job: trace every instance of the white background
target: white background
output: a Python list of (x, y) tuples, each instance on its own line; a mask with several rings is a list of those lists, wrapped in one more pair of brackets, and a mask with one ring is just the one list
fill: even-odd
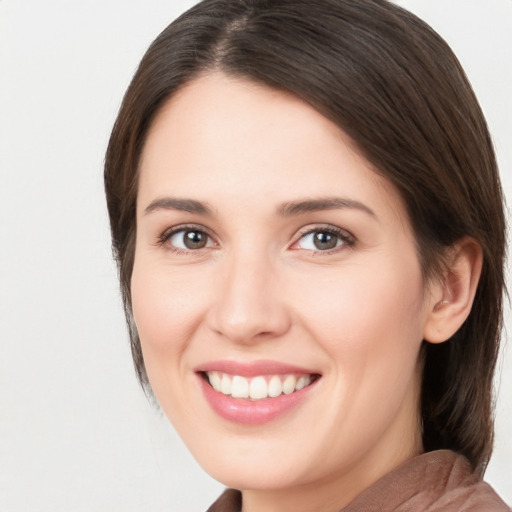
[[(102, 181), (103, 154), (121, 98), (137, 64), (149, 43), (175, 16), (194, 3), (189, 1), (137, 0), (0, 0), (0, 508), (1, 512), (108, 512), (197, 511), (205, 509), (222, 489), (197, 466), (160, 413), (150, 406), (137, 386), (131, 362), (110, 245)], [(512, 202), (512, 0), (403, 0), (399, 3), (420, 15), (448, 40), (464, 65), (486, 113), (498, 154), (505, 191)], [(502, 361), (497, 418), (496, 450), (486, 477), (507, 501), (512, 503), (512, 354), (509, 346)]]

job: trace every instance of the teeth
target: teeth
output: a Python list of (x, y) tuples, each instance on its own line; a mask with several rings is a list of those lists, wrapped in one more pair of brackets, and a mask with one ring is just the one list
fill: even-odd
[(308, 377), (303, 376), (298, 379), (296, 384), (295, 387), (296, 390), (299, 390), (303, 388), (308, 385), (311, 381), (312, 380)]
[(280, 377), (276, 376), (273, 376), (270, 380), (268, 386), (268, 396), (273, 397), (275, 397), (281, 395), (282, 391), (282, 383)]
[(295, 390), (296, 380), (295, 376), (291, 375), (288, 375), (285, 379), (283, 383), (283, 391), (286, 395), (290, 394)]
[(243, 377), (239, 376), (234, 376), (232, 380), (231, 393), (232, 398), (249, 398), (249, 383), (247, 379)]
[(249, 393), (250, 398), (254, 400), (267, 398), (268, 394), (267, 388), (267, 384), (265, 378), (261, 376), (253, 378), (250, 384)]
[(220, 391), (221, 389), (221, 378), (218, 372), (211, 372), (209, 375), (209, 379), (210, 383), (212, 386), (216, 391)]
[(225, 374), (222, 376), (220, 390), (223, 394), (230, 395), (231, 395), (231, 390), (232, 388), (231, 383), (231, 379)]
[(312, 383), (312, 376), (308, 375), (303, 375), (299, 377), (292, 374), (283, 376), (278, 375), (268, 376), (258, 376), (251, 379), (236, 375), (232, 376), (219, 372), (213, 371), (207, 373), (208, 380), (214, 389), (226, 395), (230, 395), (234, 398), (249, 398), (252, 400), (259, 400), (279, 396), (283, 393), (287, 395), (302, 389)]

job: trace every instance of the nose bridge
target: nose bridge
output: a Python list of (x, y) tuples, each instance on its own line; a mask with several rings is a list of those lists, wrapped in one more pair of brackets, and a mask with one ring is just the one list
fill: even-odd
[(257, 251), (249, 244), (245, 247), (240, 247), (232, 251), (224, 262), (224, 267), (218, 278), (218, 292), (213, 309), (213, 322), (212, 327), (219, 333), (236, 342), (250, 343), (262, 337), (267, 337), (277, 336), (285, 332), (289, 326), (289, 316), (284, 304), (284, 298), (277, 288), (276, 273), (276, 266), (271, 257), (263, 251)]

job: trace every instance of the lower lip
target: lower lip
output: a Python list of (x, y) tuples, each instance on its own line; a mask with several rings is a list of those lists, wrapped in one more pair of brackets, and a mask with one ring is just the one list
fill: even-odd
[(234, 398), (217, 391), (200, 375), (198, 375), (203, 393), (212, 408), (218, 415), (227, 420), (236, 423), (252, 425), (267, 423), (283, 415), (303, 402), (311, 392), (318, 379), (311, 384), (300, 390), (287, 395), (283, 394), (278, 397), (252, 401), (247, 399)]

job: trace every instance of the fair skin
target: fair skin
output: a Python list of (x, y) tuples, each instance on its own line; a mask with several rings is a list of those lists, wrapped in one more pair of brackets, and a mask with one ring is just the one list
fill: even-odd
[[(422, 451), (418, 412), (421, 371), (418, 357), (423, 338), (440, 343), (456, 330), (469, 311), (479, 273), (479, 249), (469, 240), (451, 254), (452, 272), (426, 286), (420, 267), (414, 237), (401, 199), (390, 182), (376, 174), (338, 127), (295, 96), (214, 72), (189, 83), (163, 106), (152, 125), (140, 161), (135, 261), (132, 278), (133, 310), (150, 383), (159, 403), (197, 460), (213, 477), (228, 486), (243, 490), (243, 512), (296, 510), (337, 511), (383, 474)], [(293, 402), (294, 393), (259, 399), (233, 397), (215, 389), (206, 381), (214, 374), (230, 382), (240, 373), (239, 381), (283, 382), (291, 373), (305, 385)]]

